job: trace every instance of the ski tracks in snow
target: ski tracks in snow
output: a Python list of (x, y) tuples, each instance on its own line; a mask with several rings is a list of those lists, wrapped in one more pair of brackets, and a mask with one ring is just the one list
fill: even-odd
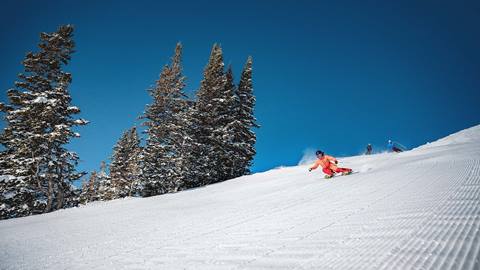
[(305, 166), (278, 169), (193, 190), (144, 199), (129, 199), (91, 205), (44, 215), (10, 220), (0, 222), (0, 269), (264, 269), (480, 269), (480, 139), (466, 144), (471, 133), (464, 133), (460, 143), (450, 145), (446, 142), (400, 154), (385, 154), (345, 159), (345, 167), (369, 168), (362, 173), (324, 180), (320, 171), (308, 173)]

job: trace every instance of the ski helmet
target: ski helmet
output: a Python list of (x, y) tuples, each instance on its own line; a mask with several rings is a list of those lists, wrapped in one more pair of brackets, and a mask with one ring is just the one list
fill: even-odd
[(317, 150), (315, 154), (318, 156), (318, 155), (322, 155), (323, 157), (324, 154), (325, 153), (320, 150)]

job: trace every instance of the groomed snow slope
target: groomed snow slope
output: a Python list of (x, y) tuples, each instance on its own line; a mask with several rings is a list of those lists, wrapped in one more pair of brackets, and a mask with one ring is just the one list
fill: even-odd
[(435, 142), (401, 154), (383, 154), (342, 159), (341, 165), (351, 167), (362, 172), (354, 175), (325, 180), (320, 170), (308, 173), (307, 166), (282, 168), (184, 192), (142, 199), (129, 199), (89, 205), (38, 216), (0, 221), (0, 269), (480, 269), (480, 125)]

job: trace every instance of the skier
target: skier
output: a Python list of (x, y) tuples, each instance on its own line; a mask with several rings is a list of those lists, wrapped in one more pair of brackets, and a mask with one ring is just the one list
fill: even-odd
[(373, 149), (371, 144), (368, 144), (366, 149), (367, 149), (365, 154), (367, 155), (371, 155), (372, 153), (372, 151)]
[(390, 140), (388, 140), (387, 148), (389, 152), (394, 152), (398, 153), (403, 152), (403, 150)]
[(309, 172), (310, 172), (320, 166), (322, 167), (323, 171), (326, 175), (325, 178), (329, 178), (333, 177), (335, 173), (342, 173), (342, 175), (347, 175), (352, 173), (352, 169), (346, 168), (341, 168), (337, 167), (338, 161), (334, 157), (327, 155), (325, 155), (321, 150), (317, 150), (319, 151), (316, 151), (317, 160), (312, 167), (309, 168)]

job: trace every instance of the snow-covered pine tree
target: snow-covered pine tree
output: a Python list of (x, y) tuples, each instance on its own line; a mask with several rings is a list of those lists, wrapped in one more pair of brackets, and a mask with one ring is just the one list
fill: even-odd
[(252, 57), (248, 57), (242, 72), (239, 84), (237, 90), (237, 94), (240, 102), (237, 117), (242, 123), (242, 129), (239, 133), (239, 143), (243, 149), (242, 156), (242, 161), (238, 167), (237, 176), (245, 175), (250, 173), (250, 166), (252, 165), (253, 159), (256, 153), (255, 146), (256, 140), (256, 136), (252, 129), (253, 128), (260, 128), (255, 117), (254, 118), (255, 97), (253, 93), (252, 72)]
[(140, 144), (141, 140), (137, 131), (136, 126), (130, 130), (129, 150), (130, 149), (131, 154), (129, 159), (127, 160), (128, 164), (127, 168), (128, 174), (127, 174), (130, 184), (128, 196), (139, 196), (141, 188), (142, 161), (143, 157), (143, 148)]
[(126, 168), (127, 164), (126, 160), (128, 159), (127, 147), (130, 133), (130, 130), (128, 130), (123, 133), (121, 137), (117, 142), (114, 147), (110, 165), (110, 174), (112, 186), (115, 188), (115, 197), (120, 196), (123, 192), (119, 190), (121, 189), (125, 190), (128, 185), (126, 177), (127, 172)]
[(115, 198), (122, 198), (128, 196), (132, 196), (136, 187), (140, 173), (139, 162), (139, 156), (141, 151), (140, 144), (140, 140), (135, 127), (133, 127), (124, 133), (113, 149), (112, 162), (110, 166), (110, 173), (111, 179), (115, 192)]
[(243, 166), (243, 159), (245, 155), (244, 145), (242, 143), (240, 134), (243, 130), (242, 120), (238, 119), (240, 106), (240, 102), (234, 82), (232, 67), (229, 65), (226, 75), (226, 79), (225, 92), (224, 92), (226, 103), (224, 115), (225, 122), (220, 124), (225, 125), (223, 137), (223, 141), (227, 150), (227, 158), (224, 162), (229, 171), (226, 171), (226, 179), (231, 179), (242, 175), (240, 167)]
[(80, 204), (86, 204), (88, 201), (88, 181), (86, 180), (85, 179), (82, 183), (81, 190), (80, 199), (79, 197)]
[(80, 203), (85, 204), (89, 202), (90, 202), (98, 200), (98, 191), (99, 185), (96, 171), (92, 171), (88, 180), (88, 181), (83, 182), (82, 187), (82, 191), (80, 197)]
[(153, 99), (153, 103), (147, 106), (146, 110), (143, 116), (147, 134), (146, 145), (143, 152), (142, 167), (142, 176), (143, 196), (149, 196), (156, 195), (168, 192), (175, 192), (182, 187), (182, 158), (181, 153), (184, 146), (185, 134), (185, 120), (181, 117), (185, 116), (185, 112), (188, 108), (188, 102), (183, 91), (185, 78), (182, 73), (181, 60), (182, 50), (182, 46), (179, 42), (175, 49), (175, 53), (171, 60), (171, 64), (164, 67), (154, 88), (149, 91)]
[(73, 127), (88, 124), (84, 119), (73, 119), (73, 115), (80, 113), (79, 108), (71, 105), (71, 99), (68, 89), (72, 79), (71, 74), (61, 70), (68, 63), (74, 50), (73, 28), (70, 24), (61, 27), (54, 33), (41, 33), (38, 53), (29, 52), (23, 61), (25, 72), (18, 75), (20, 80), (15, 83), (16, 88), (8, 90), (9, 105), (0, 104), (0, 111), (5, 112), (6, 127), (0, 135), (0, 142), (4, 148), (1, 155), (2, 174), (14, 177), (14, 181), (2, 182), (1, 189), (1, 194), (7, 194), (8, 200), (0, 202), (4, 207), (8, 217), (24, 216), (29, 214), (45, 212), (66, 207), (66, 202), (75, 202), (75, 199), (69, 198), (75, 194), (72, 190), (71, 182), (81, 177), (82, 173), (76, 172), (75, 167), (79, 158), (76, 153), (69, 151), (65, 148), (72, 138), (81, 136), (72, 130)]
[(209, 175), (208, 172), (211, 168), (208, 163), (208, 145), (202, 143), (202, 127), (198, 115), (195, 101), (190, 101), (188, 105), (188, 109), (183, 113), (182, 117), (184, 120), (185, 126), (185, 136), (183, 142), (180, 163), (176, 165), (179, 168), (183, 168), (181, 172), (182, 180), (182, 189), (185, 189), (197, 187), (208, 184)]
[(224, 70), (223, 53), (219, 45), (215, 44), (212, 49), (209, 61), (204, 71), (204, 78), (197, 93), (197, 99), (194, 116), (198, 126), (198, 136), (203, 148), (202, 159), (208, 165), (201, 172), (204, 184), (212, 183), (226, 180), (233, 177), (233, 172), (236, 150), (237, 145), (234, 140), (236, 130), (239, 126), (234, 113), (238, 104), (238, 100), (235, 96), (235, 88), (233, 82), (233, 75), (230, 70), (228, 77)]
[(107, 173), (106, 164), (103, 160), (100, 165), (100, 171), (96, 174), (96, 178), (98, 182), (98, 192), (97, 190), (98, 198), (99, 200), (106, 201), (114, 199), (115, 197), (116, 192), (111, 180), (111, 178)]

